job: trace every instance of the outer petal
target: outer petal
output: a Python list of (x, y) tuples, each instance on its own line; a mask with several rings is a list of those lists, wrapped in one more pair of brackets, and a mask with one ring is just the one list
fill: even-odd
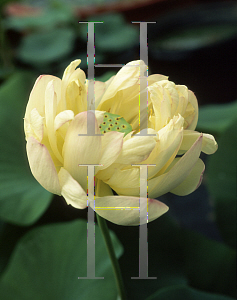
[(25, 118), (29, 120), (30, 118), (30, 112), (35, 108), (36, 108), (39, 114), (43, 117), (45, 116), (45, 102), (44, 100), (46, 87), (50, 81), (54, 80), (54, 84), (55, 90), (57, 94), (57, 98), (60, 99), (61, 95), (61, 79), (58, 78), (50, 75), (41, 75), (36, 81), (32, 90), (30, 96), (26, 109)]
[(83, 189), (77, 181), (73, 179), (71, 175), (63, 168), (61, 168), (58, 174), (59, 179), (61, 187), (62, 187), (61, 192), (62, 196), (66, 199), (67, 204), (71, 204), (74, 207), (79, 209), (83, 209), (87, 207), (87, 195)]
[(36, 108), (32, 110), (30, 114), (30, 123), (37, 139), (40, 143), (42, 141), (44, 132), (44, 123), (43, 118), (38, 112)]
[(47, 149), (44, 145), (40, 143), (33, 137), (29, 137), (26, 145), (27, 153), (28, 158), (31, 171), (33, 175), (40, 184), (47, 190), (52, 193), (56, 194), (61, 195), (61, 189), (56, 169), (52, 159)]
[(52, 150), (57, 158), (63, 164), (63, 160), (61, 155), (59, 152), (57, 144), (57, 139), (54, 127), (54, 121), (56, 116), (57, 104), (57, 95), (54, 88), (54, 82), (52, 81), (47, 85), (45, 93), (45, 115), (47, 130), (49, 142), (52, 149)]
[(30, 113), (30, 120), (26, 119), (24, 119), (24, 129), (26, 137), (26, 140), (31, 136), (35, 137), (39, 142), (41, 142), (43, 138), (44, 130), (44, 120), (43, 116), (42, 118), (35, 107)]
[(25, 138), (27, 142), (27, 139), (31, 136), (38, 138), (37, 137), (36, 135), (35, 137), (35, 133), (30, 123), (27, 119), (24, 119), (24, 126)]
[(202, 181), (203, 175), (205, 168), (205, 166), (202, 160), (200, 159), (198, 159), (198, 160), (192, 169), (190, 173), (184, 181), (178, 186), (174, 189), (170, 191), (172, 193), (180, 196), (184, 196), (189, 194), (196, 190), (200, 185)]
[[(135, 226), (140, 224), (139, 197), (115, 196), (105, 196), (107, 197), (95, 198), (95, 211), (101, 216), (109, 221), (119, 225), (130, 226)], [(140, 201), (148, 201), (148, 223), (156, 219), (166, 212), (168, 211), (168, 207), (163, 203), (155, 199), (151, 199), (141, 198)]]
[(100, 134), (99, 128), (94, 113), (89, 111), (87, 112), (83, 112), (75, 116), (74, 120), (72, 120), (68, 128), (67, 133), (65, 139), (63, 151), (64, 161), (64, 167), (81, 186), (85, 191), (87, 188), (87, 166), (78, 166), (85, 164), (87, 165), (92, 164), (100, 164), (101, 152), (101, 136), (97, 135), (94, 136), (86, 135), (87, 131), (87, 114), (91, 117), (95, 117), (95, 134)]
[[(206, 153), (207, 154), (212, 154), (217, 151), (218, 146), (216, 142), (214, 137), (212, 135), (203, 133), (203, 137), (202, 148), (202, 152)], [(181, 145), (180, 150), (184, 150), (185, 151), (189, 150), (190, 148), (193, 144), (200, 134), (199, 132), (188, 130), (184, 130), (183, 140)]]
[(154, 178), (148, 181), (148, 191), (149, 197), (153, 197), (155, 198), (168, 192), (174, 189), (182, 183), (187, 177), (196, 163), (199, 157), (201, 151), (202, 141), (202, 133), (200, 136), (186, 154), (172, 167), (171, 167), (169, 171), (164, 174)]

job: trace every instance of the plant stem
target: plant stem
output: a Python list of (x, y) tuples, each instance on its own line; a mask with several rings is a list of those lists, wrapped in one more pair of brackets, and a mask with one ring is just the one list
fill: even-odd
[(116, 284), (120, 298), (120, 300), (126, 300), (126, 295), (123, 281), (119, 265), (118, 261), (115, 254), (114, 248), (112, 242), (107, 225), (106, 221), (103, 217), (99, 216), (96, 212), (97, 221), (102, 233), (110, 259), (112, 264), (113, 270), (115, 276)]

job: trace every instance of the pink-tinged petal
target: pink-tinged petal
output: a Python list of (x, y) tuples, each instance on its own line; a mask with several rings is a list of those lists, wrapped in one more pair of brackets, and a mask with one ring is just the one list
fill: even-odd
[(52, 159), (45, 145), (41, 144), (33, 137), (29, 137), (26, 146), (27, 154), (31, 171), (36, 180), (47, 190), (52, 193), (59, 195), (61, 195), (61, 189), (56, 169)]
[(71, 120), (73, 120), (74, 116), (74, 112), (70, 110), (66, 110), (61, 112), (55, 117), (54, 124), (54, 128), (55, 132), (57, 130), (63, 125), (67, 122)]
[(66, 202), (74, 207), (79, 209), (83, 209), (87, 207), (87, 195), (83, 189), (77, 181), (73, 179), (73, 177), (62, 167), (59, 172), (58, 175), (61, 187), (61, 195), (65, 198)]
[(149, 197), (155, 198), (168, 192), (174, 189), (182, 183), (187, 177), (196, 163), (199, 158), (201, 150), (203, 137), (201, 133), (196, 141), (186, 154), (179, 159), (177, 163), (173, 165), (171, 164), (167, 172), (163, 174), (148, 181), (148, 191)]
[[(212, 135), (203, 133), (202, 149), (202, 153), (203, 152), (207, 154), (212, 154), (217, 151), (218, 146), (216, 142), (214, 137)], [(190, 149), (190, 148), (198, 137), (199, 135), (200, 137), (200, 133), (195, 131), (189, 130), (184, 130), (183, 140), (181, 145), (180, 148), (181, 151), (186, 151)]]
[(198, 159), (198, 160), (192, 169), (190, 173), (182, 183), (174, 189), (170, 191), (172, 193), (180, 196), (184, 196), (189, 194), (196, 190), (200, 185), (202, 181), (203, 175), (205, 168), (205, 166), (202, 160), (200, 159)]
[(60, 99), (61, 95), (61, 79), (58, 78), (54, 76), (48, 75), (41, 75), (36, 81), (32, 90), (30, 94), (29, 100), (26, 109), (25, 118), (29, 120), (30, 118), (30, 112), (35, 108), (36, 108), (39, 114), (43, 117), (45, 116), (45, 102), (44, 100), (46, 87), (50, 81), (54, 80), (54, 84), (56, 93), (57, 93), (57, 97)]
[[(117, 196), (105, 196), (107, 197), (95, 198), (95, 210), (99, 215), (113, 223), (120, 225), (129, 226), (136, 226), (140, 224), (140, 214), (139, 201), (139, 197)], [(148, 202), (148, 223), (156, 219), (168, 211), (168, 207), (163, 203), (155, 199), (151, 199), (141, 198), (140, 201)], [(142, 224), (146, 224), (143, 221)]]
[(123, 145), (123, 139), (124, 133), (120, 132), (113, 131), (106, 133), (102, 136), (101, 142), (102, 140), (102, 155), (100, 160), (100, 164), (104, 165), (98, 168), (97, 170), (101, 170), (106, 168), (108, 167), (116, 160), (120, 153), (122, 149)]
[[(92, 165), (100, 164), (101, 152), (101, 139), (100, 132), (94, 113), (90, 111), (86, 112), (83, 112), (75, 116), (75, 117), (71, 122), (69, 126), (66, 134), (65, 139), (63, 150), (64, 162), (64, 167), (71, 175), (82, 187), (85, 190), (87, 190), (87, 166), (78, 166), (84, 164), (88, 165), (94, 164)], [(93, 136), (87, 135), (87, 113), (90, 118), (94, 118), (95, 124), (95, 135)], [(92, 122), (88, 124), (91, 126)]]

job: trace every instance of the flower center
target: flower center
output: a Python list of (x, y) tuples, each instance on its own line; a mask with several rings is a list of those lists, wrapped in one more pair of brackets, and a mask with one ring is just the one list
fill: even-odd
[(100, 124), (99, 128), (102, 134), (112, 131), (116, 131), (125, 133), (124, 137), (125, 136), (130, 132), (132, 131), (132, 126), (128, 123), (126, 122), (124, 118), (116, 114), (114, 114), (106, 112), (104, 115), (104, 119), (102, 123)]

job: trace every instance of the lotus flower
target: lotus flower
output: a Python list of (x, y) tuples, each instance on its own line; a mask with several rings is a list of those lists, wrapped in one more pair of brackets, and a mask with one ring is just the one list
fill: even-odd
[[(144, 91), (140, 91), (139, 81), (141, 68), (145, 67), (144, 61), (137, 61), (131, 62), (122, 68), (116, 75), (106, 82), (95, 82), (95, 111), (91, 111), (87, 104), (88, 82), (83, 71), (77, 67), (80, 63), (80, 59), (71, 63), (65, 71), (62, 79), (49, 75), (40, 76), (37, 80), (30, 95), (26, 110), (24, 121), (27, 154), (31, 171), (36, 180), (47, 190), (52, 193), (63, 196), (67, 203), (79, 209), (87, 208), (87, 189), (93, 184), (87, 182), (87, 167), (82, 165), (95, 165), (95, 211), (108, 220), (120, 225), (138, 225), (140, 221), (139, 205), (139, 201), (148, 201), (148, 222), (156, 219), (167, 211), (168, 207), (160, 201), (153, 199), (169, 192), (179, 195), (186, 195), (192, 192), (200, 185), (204, 168), (203, 162), (199, 158), (201, 151), (210, 154), (215, 152), (217, 148), (215, 140), (211, 135), (195, 132), (198, 116), (198, 108), (196, 96), (184, 86), (176, 85), (163, 75), (152, 75), (148, 77), (148, 88)], [(139, 131), (139, 93), (148, 92), (149, 114), (147, 136), (142, 136)], [(148, 198), (140, 198), (140, 169), (139, 164), (154, 165), (148, 168)], [(88, 125), (87, 118), (93, 121), (95, 135), (87, 135)]]

